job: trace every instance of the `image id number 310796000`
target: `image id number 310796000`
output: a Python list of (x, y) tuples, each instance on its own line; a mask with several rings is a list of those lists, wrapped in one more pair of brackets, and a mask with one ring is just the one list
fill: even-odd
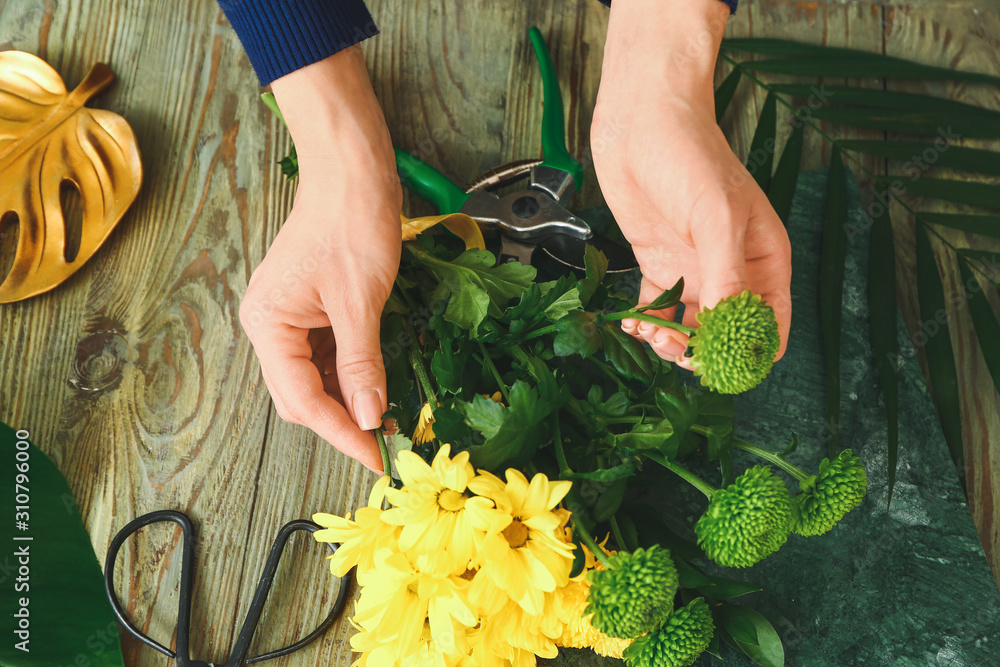
[(16, 609), (13, 615), (15, 620), (14, 634), (16, 638), (15, 648), (29, 653), (30, 631), (29, 594), (30, 590), (30, 545), (23, 542), (30, 542), (33, 538), (28, 534), (30, 517), (30, 488), (29, 484), (30, 458), (29, 432), (23, 429), (16, 432), (15, 461), (14, 472), (15, 514), (13, 518), (17, 532), (14, 536), (14, 556), (17, 566), (17, 571), (14, 583), (14, 590), (18, 595)]

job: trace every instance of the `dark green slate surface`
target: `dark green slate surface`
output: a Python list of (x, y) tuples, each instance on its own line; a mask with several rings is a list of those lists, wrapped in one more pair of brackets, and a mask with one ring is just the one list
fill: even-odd
[[(793, 536), (782, 550), (751, 569), (725, 573), (763, 585), (764, 591), (735, 600), (753, 607), (769, 618), (785, 642), (786, 666), (803, 667), (863, 665), (981, 667), (1000, 666), (1000, 599), (945, 446), (944, 438), (901, 320), (899, 326), (903, 362), (900, 368), (899, 464), (892, 508), (887, 511), (886, 428), (868, 334), (867, 277), (868, 233), (857, 186), (850, 182), (850, 221), (843, 306), (841, 447), (851, 447), (869, 470), (870, 488), (865, 502), (826, 536), (807, 538)], [(814, 469), (826, 454), (825, 385), (818, 317), (819, 234), (827, 173), (819, 171), (801, 174), (788, 228), (793, 248), (793, 325), (787, 354), (764, 384), (737, 399), (736, 428), (740, 437), (770, 449), (781, 450), (795, 431), (800, 447), (789, 459), (805, 469)], [(610, 665), (622, 663), (598, 658), (588, 651), (567, 651), (550, 665)], [(725, 647), (723, 661), (704, 655), (697, 665), (752, 665), (750, 660)], [(751, 456), (738, 452), (735, 461), (738, 471), (753, 463)], [(688, 526), (697, 518), (701, 506), (689, 516)]]

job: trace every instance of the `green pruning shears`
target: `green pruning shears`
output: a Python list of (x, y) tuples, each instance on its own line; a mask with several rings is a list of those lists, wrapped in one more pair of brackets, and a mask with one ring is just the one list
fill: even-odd
[[(544, 106), (542, 125), (542, 160), (522, 160), (495, 168), (475, 180), (466, 191), (417, 157), (395, 148), (397, 169), (402, 183), (421, 197), (436, 205), (441, 214), (464, 213), (476, 220), (487, 232), (494, 230), (500, 242), (498, 262), (519, 261), (524, 264), (532, 264), (538, 249), (564, 266), (583, 270), (586, 245), (593, 245), (608, 257), (608, 271), (619, 272), (635, 269), (638, 265), (632, 251), (595, 233), (587, 223), (566, 208), (584, 179), (582, 166), (566, 149), (563, 108), (560, 91), (549, 52), (540, 31), (534, 26), (528, 32), (540, 67), (543, 84)], [(528, 188), (499, 197), (486, 189), (506, 183), (527, 174), (530, 178)]]

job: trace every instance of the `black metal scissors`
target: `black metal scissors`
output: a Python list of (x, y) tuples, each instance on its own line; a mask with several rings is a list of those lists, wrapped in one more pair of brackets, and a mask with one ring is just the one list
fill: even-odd
[[(105, 581), (106, 591), (118, 621), (134, 636), (145, 644), (176, 661), (177, 667), (215, 667), (214, 664), (190, 659), (189, 650), (193, 573), (193, 529), (190, 519), (180, 511), (162, 510), (144, 515), (130, 522), (117, 534), (110, 545), (105, 565)], [(142, 527), (166, 521), (176, 523), (181, 527), (183, 535), (180, 594), (176, 638), (176, 652), (170, 650), (144, 634), (128, 619), (115, 593), (114, 573), (118, 552), (128, 538)], [(287, 647), (252, 657), (247, 657), (252, 638), (258, 626), (265, 602), (272, 586), (277, 567), (287, 541), (294, 532), (304, 530), (312, 533), (322, 528), (311, 520), (295, 520), (282, 527), (272, 546), (247, 614), (225, 667), (240, 667), (287, 655), (302, 648), (313, 641), (329, 628), (345, 605), (350, 587), (350, 573), (341, 579), (338, 593), (332, 609), (321, 625), (306, 637)], [(337, 546), (330, 544), (331, 549), (335, 552)]]

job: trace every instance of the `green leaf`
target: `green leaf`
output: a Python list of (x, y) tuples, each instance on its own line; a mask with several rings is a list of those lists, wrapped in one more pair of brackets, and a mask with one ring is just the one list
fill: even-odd
[(668, 459), (673, 459), (676, 455), (677, 447), (679, 443), (677, 439), (672, 437), (676, 432), (670, 421), (665, 419), (655, 423), (643, 423), (637, 424), (628, 432), (615, 435), (615, 446), (638, 452), (645, 451), (662, 451)]
[(942, 179), (921, 177), (915, 180), (904, 176), (891, 174), (873, 177), (876, 183), (902, 188), (904, 194), (930, 197), (983, 208), (1000, 210), (1000, 186), (981, 183), (947, 179)]
[(736, 648), (745, 654), (762, 667), (784, 667), (784, 651), (780, 638), (769, 621), (759, 613), (747, 607), (725, 603), (715, 609), (715, 620), (725, 629)]
[(837, 144), (843, 150), (852, 150), (867, 154), (905, 162), (902, 168), (904, 175), (908, 177), (916, 176), (933, 166), (973, 172), (990, 175), (1000, 175), (1000, 153), (986, 150), (954, 145), (950, 143), (939, 145), (940, 140), (935, 142), (909, 141), (853, 140), (837, 140)]
[[(473, 426), (486, 435), (486, 440), (482, 445), (470, 448), (470, 460), (475, 467), (498, 472), (510, 466), (524, 465), (533, 457), (538, 446), (549, 438), (548, 416), (560, 407), (568, 399), (568, 394), (559, 388), (549, 372), (550, 382), (542, 383), (536, 388), (521, 380), (516, 381), (509, 390), (510, 406), (504, 408), (490, 400), (477, 395), (472, 404), (464, 404), (467, 422), (484, 427)], [(486, 400), (501, 408), (499, 414), (485, 405)], [(503, 420), (497, 425), (497, 416)]]
[(605, 322), (599, 329), (601, 341), (603, 342), (604, 352), (607, 359), (621, 375), (627, 378), (649, 383), (653, 377), (653, 367), (644, 347), (638, 340), (622, 331), (616, 322)]
[(1000, 267), (1000, 252), (974, 249), (970, 248), (958, 249), (958, 254), (968, 259), (980, 261), (988, 265), (990, 272), (995, 274)]
[(628, 461), (611, 467), (589, 472), (575, 472), (567, 476), (567, 479), (574, 480), (587, 480), (603, 482), (612, 482), (632, 476), (636, 473), (636, 467), (633, 462)]
[(475, 331), (489, 312), (490, 298), (487, 292), (476, 285), (462, 281), (458, 281), (454, 286), (449, 285), (449, 293), (450, 297), (444, 315), (446, 320), (471, 331)]
[(442, 341), (439, 349), (434, 352), (431, 363), (431, 373), (440, 388), (452, 394), (459, 394), (462, 389), (462, 382), (467, 359), (467, 355), (452, 353), (450, 344), (446, 341)]
[(510, 333), (518, 334), (532, 327), (545, 318), (554, 323), (571, 311), (582, 309), (577, 286), (577, 280), (570, 275), (565, 275), (555, 281), (540, 283), (533, 283), (521, 296), (518, 302), (506, 310), (505, 316), (510, 323)]
[(681, 559), (675, 559), (675, 564), (677, 568), (681, 587), (696, 589), (706, 597), (718, 600), (726, 600), (762, 590), (760, 586), (748, 582), (708, 575), (695, 566)]
[(599, 385), (594, 385), (588, 395), (588, 401), (594, 408), (596, 414), (607, 417), (621, 417), (625, 415), (630, 405), (630, 401), (624, 392), (617, 392), (604, 401)]
[(446, 320), (474, 331), (490, 311), (499, 318), (510, 299), (522, 295), (533, 283), (536, 273), (535, 268), (514, 262), (494, 266), (495, 256), (484, 250), (467, 250), (450, 262), (437, 257), (421, 247), (409, 243), (407, 247), (417, 260), (429, 268), (450, 290), (451, 296), (445, 315)]
[(959, 265), (966, 297), (969, 304), (970, 312), (983, 356), (994, 382), (995, 387), (1000, 391), (1000, 325), (988, 301), (983, 292), (980, 282), (974, 275), (971, 267), (966, 259), (959, 257)]
[(923, 332), (927, 342), (924, 346), (931, 385), (930, 389), (936, 405), (946, 441), (961, 482), (965, 485), (964, 455), (957, 374), (945, 306), (945, 298), (936, 260), (928, 236), (926, 227), (922, 224), (916, 224), (916, 265), (919, 309), (921, 321), (927, 323), (932, 322), (938, 325), (935, 330)]
[(646, 312), (650, 310), (662, 310), (677, 305), (683, 293), (684, 285), (684, 281), (682, 276), (672, 287), (663, 291), (660, 295), (649, 304), (644, 306), (636, 306), (633, 310), (640, 312)]
[(799, 442), (797, 434), (792, 431), (791, 436), (789, 443), (779, 456), (784, 459), (791, 455), (797, 450)]
[(707, 439), (708, 461), (715, 461), (728, 454), (732, 448), (734, 401), (732, 395), (723, 395), (712, 392), (707, 392), (700, 395), (697, 403), (698, 409), (696, 424), (701, 427), (699, 432)]
[(503, 424), (505, 416), (505, 410), (503, 406), (489, 398), (476, 394), (471, 403), (461, 403), (460, 407), (469, 426), (480, 432), (487, 438), (495, 436)]
[(715, 106), (716, 122), (720, 123), (731, 101), (740, 81), (742, 70), (737, 65), (723, 81), (715, 92)]
[(544, 307), (544, 315), (551, 321), (555, 322), (565, 317), (568, 313), (583, 309), (578, 288), (574, 286), (560, 295)]
[(902, 109), (822, 107), (805, 112), (813, 119), (843, 124), (848, 126), (917, 135), (936, 136), (945, 128), (951, 133), (964, 138), (1000, 138), (1000, 124), (995, 119), (978, 117), (974, 115), (965, 118), (951, 115), (947, 113), (930, 113), (920, 109), (908, 110)]
[[(817, 99), (821, 102), (839, 105), (855, 105), (887, 109), (919, 110), (923, 112), (941, 112), (953, 117), (965, 117), (978, 116), (991, 122), (1000, 121), (1000, 112), (946, 98), (917, 93), (894, 91), (881, 88), (868, 88), (823, 84), (776, 83), (769, 86), (771, 91), (796, 97)], [(943, 130), (947, 124), (938, 129)]]
[(779, 217), (786, 226), (791, 209), (792, 202), (800, 171), (804, 140), (804, 123), (799, 122), (795, 126), (786, 143), (780, 159), (771, 180), (770, 188), (767, 192), (769, 200)]
[(848, 219), (846, 173), (839, 148), (834, 146), (831, 156), (823, 218), (823, 237), (820, 261), (820, 315), (827, 382), (827, 419), (830, 436), (829, 449), (831, 453), (836, 452), (840, 405), (840, 352), (841, 318), (846, 248), (846, 230)]
[[(888, 503), (891, 504), (897, 466), (898, 448), (898, 380), (897, 361), (898, 357), (895, 258), (894, 242), (887, 206), (875, 207), (880, 214), (873, 216), (869, 254), (868, 279), (871, 340), (882, 394), (884, 400), (887, 428), (888, 482)], [(875, 201), (885, 201), (885, 191), (876, 193)]]
[(763, 192), (767, 193), (770, 187), (774, 155), (776, 149), (775, 140), (777, 127), (776, 96), (769, 92), (766, 97), (759, 117), (757, 127), (751, 142), (746, 167)]
[(621, 505), (627, 485), (626, 479), (622, 478), (612, 483), (608, 489), (600, 495), (595, 504), (592, 513), (594, 521), (600, 523), (609, 520), (618, 510)]
[(600, 251), (588, 244), (585, 249), (585, 278), (579, 282), (579, 294), (582, 305), (587, 306), (601, 284), (607, 272), (608, 264), (607, 257)]
[(939, 213), (919, 211), (914, 215), (918, 220), (972, 233), (990, 236), (996, 238), (1000, 238), (1000, 216), (991, 216), (967, 214)]
[[(5, 472), (0, 481), (0, 510), (4, 519), (2, 532), (6, 553), (5, 571), (0, 579), (0, 614), (4, 619), (4, 636), (0, 646), (0, 663), (6, 667), (43, 667), (78, 664), (82, 655), (92, 667), (122, 667), (123, 661), (116, 621), (105, 591), (102, 570), (82, 522), (71, 490), (56, 466), (44, 453), (5, 424), (0, 424), (0, 452), (3, 458)], [(17, 615), (23, 610), (27, 610), (30, 627), (26, 636), (17, 636)], [(30, 570), (26, 580), (16, 570), (23, 564)], [(15, 522), (24, 519), (27, 530), (18, 530)], [(28, 517), (15, 516), (19, 511), (27, 511)], [(29, 505), (27, 510), (18, 509), (17, 505)], [(26, 640), (23, 651), (17, 645)]]
[[(808, 57), (800, 57), (740, 62), (739, 66), (746, 70), (799, 76), (849, 78), (880, 78), (964, 81), (1000, 86), (1000, 77), (924, 65), (884, 55), (846, 49), (832, 49), (828, 47), (815, 47), (815, 51)], [(750, 51), (750, 49), (731, 46), (735, 41), (725, 40), (722, 48)]]
[(597, 314), (588, 312), (575, 311), (569, 313), (556, 323), (556, 334), (553, 344), (553, 350), (557, 356), (569, 356), (573, 354), (578, 354), (585, 358), (594, 354), (601, 346), (602, 341), (597, 322)]

